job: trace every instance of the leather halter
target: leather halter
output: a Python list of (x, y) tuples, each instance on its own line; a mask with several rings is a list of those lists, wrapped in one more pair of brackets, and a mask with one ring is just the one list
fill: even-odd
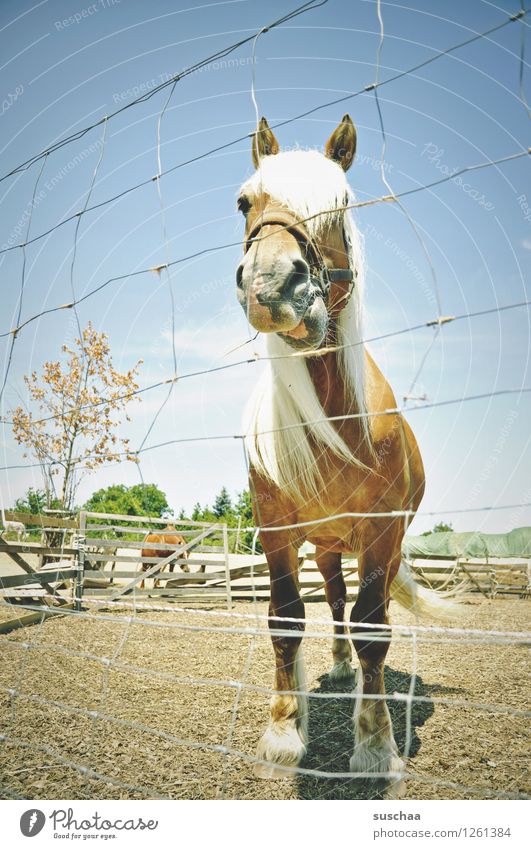
[(320, 293), (326, 305), (328, 306), (331, 283), (345, 280), (350, 281), (349, 290), (331, 307), (335, 310), (339, 304), (343, 302), (338, 312), (343, 308), (351, 297), (357, 275), (352, 269), (336, 268), (329, 268), (319, 247), (308, 231), (303, 222), (291, 211), (287, 209), (266, 207), (258, 217), (244, 243), (244, 252), (247, 253), (263, 227), (269, 225), (277, 225), (282, 229), (286, 230), (297, 239), (303, 250), (310, 269), (310, 276)]

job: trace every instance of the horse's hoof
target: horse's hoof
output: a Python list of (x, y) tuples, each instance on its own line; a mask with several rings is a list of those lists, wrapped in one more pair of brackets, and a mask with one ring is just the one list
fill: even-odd
[(277, 724), (270, 724), (258, 744), (256, 756), (260, 762), (254, 765), (254, 776), (263, 779), (274, 779), (289, 777), (291, 768), (297, 767), (306, 752), (306, 747), (301, 737), (295, 720), (290, 720)]
[(357, 744), (350, 760), (350, 772), (373, 775), (377, 778), (387, 778), (391, 784), (401, 783), (405, 765), (399, 756), (395, 741), (391, 740), (371, 747), (367, 742)]
[(329, 673), (329, 678), (333, 681), (337, 682), (355, 678), (355, 671), (349, 659), (343, 659), (345, 660), (336, 661)]

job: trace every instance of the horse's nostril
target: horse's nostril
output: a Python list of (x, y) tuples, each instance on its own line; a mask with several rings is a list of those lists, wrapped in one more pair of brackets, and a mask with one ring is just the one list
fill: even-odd
[(285, 280), (281, 290), (283, 298), (288, 300), (300, 296), (302, 289), (306, 290), (309, 277), (309, 267), (303, 258), (292, 260), (290, 272)]
[(308, 274), (308, 266), (306, 262), (301, 258), (293, 261), (292, 268), (292, 274), (295, 278), (294, 281), (296, 284), (300, 282), (305, 282), (307, 278)]
[(236, 274), (236, 279), (238, 289), (239, 288), (243, 288), (243, 263), (238, 266)]

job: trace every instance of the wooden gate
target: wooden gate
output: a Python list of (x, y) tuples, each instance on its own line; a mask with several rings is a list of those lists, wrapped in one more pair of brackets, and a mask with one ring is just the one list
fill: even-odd
[[(0, 571), (0, 602), (16, 612), (16, 616), (0, 622), (0, 632), (5, 632), (41, 621), (45, 616), (73, 607), (73, 588), (77, 573), (77, 524), (76, 520), (47, 515), (37, 515), (5, 510), (5, 520), (18, 524), (21, 528), (16, 540), (8, 540), (6, 531), (0, 531), (0, 553), (2, 560)], [(27, 612), (27, 607), (36, 603), (40, 606), (39, 612)]]
[[(176, 599), (209, 598), (224, 598), (228, 609), (232, 607), (231, 582), (227, 526), (221, 522), (216, 524), (186, 520), (170, 520), (175, 532), (186, 540), (185, 544), (179, 545), (158, 542), (148, 543), (144, 541), (147, 534), (161, 532), (168, 522), (159, 518), (109, 514), (81, 511), (79, 526), (79, 569), (77, 574), (76, 605), (80, 608), (83, 598), (97, 597), (115, 601), (134, 593), (135, 598), (159, 596)], [(155, 557), (155, 552), (162, 549), (169, 554), (165, 558)], [(142, 555), (142, 551), (153, 550), (154, 556)], [(175, 566), (174, 572), (165, 569), (171, 564)], [(147, 585), (140, 589), (142, 581)]]

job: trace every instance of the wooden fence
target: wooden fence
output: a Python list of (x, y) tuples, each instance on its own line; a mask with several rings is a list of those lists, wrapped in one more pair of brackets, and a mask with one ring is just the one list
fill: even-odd
[[(73, 583), (78, 573), (77, 521), (54, 516), (38, 515), (5, 511), (6, 521), (19, 522), (23, 527), (23, 532), (17, 535), (17, 541), (8, 541), (4, 532), (0, 532), (0, 554), (17, 567), (18, 571), (11, 575), (3, 565), (0, 572), (0, 597), (7, 601), (27, 604), (35, 601), (52, 613), (61, 608), (71, 608), (75, 605), (72, 593)], [(9, 620), (0, 623), (0, 633), (40, 621), (47, 613), (42, 611), (33, 613), (22, 613)], [(33, 541), (27, 537), (39, 535), (41, 541)], [(50, 541), (60, 543), (50, 545)]]
[[(229, 551), (228, 529), (224, 523), (212, 524), (185, 520), (172, 522), (176, 532), (187, 541), (184, 545), (174, 546), (164, 543), (145, 543), (147, 533), (161, 531), (167, 523), (159, 518), (94, 513), (82, 511), (77, 520), (10, 512), (6, 512), (6, 519), (24, 523), (30, 537), (40, 534), (41, 540), (21, 539), (9, 541), (0, 533), (0, 554), (6, 555), (18, 569), (18, 573), (9, 574), (3, 566), (0, 572), (0, 596), (7, 601), (26, 605), (34, 600), (54, 611), (64, 606), (80, 609), (85, 599), (116, 601), (130, 597), (170, 601), (204, 603), (221, 602), (230, 610), (234, 600), (256, 598), (266, 601), (269, 597), (269, 576), (265, 555), (236, 554)], [(415, 560), (410, 565), (416, 577), (422, 584), (450, 594), (462, 591), (479, 592), (490, 599), (502, 594), (529, 597), (531, 584), (531, 562), (523, 559), (513, 560), (441, 559), (433, 560)], [(301, 595), (305, 601), (324, 601), (324, 582), (309, 554), (300, 558), (300, 578)], [(349, 598), (355, 598), (358, 588), (356, 559), (345, 558), (343, 567)], [(165, 558), (144, 554), (151, 549), (168, 552)], [(61, 543), (48, 545), (50, 538)], [(42, 614), (26, 614), (39, 619)], [(175, 571), (167, 569), (173, 563)]]
[(521, 598), (529, 598), (531, 594), (531, 560), (524, 558), (507, 559), (501, 558), (438, 558), (413, 559), (410, 564), (417, 580), (426, 586), (450, 594), (456, 594), (461, 591), (478, 592), (488, 598), (494, 598), (499, 595), (516, 595)]
[[(191, 521), (172, 521), (175, 532), (186, 540), (185, 545), (173, 546), (166, 542), (145, 543), (144, 539), (148, 533), (161, 531), (167, 523), (163, 520), (144, 517), (81, 512), (80, 517), (79, 558), (80, 564), (75, 601), (80, 605), (83, 597), (103, 597), (115, 601), (134, 592), (136, 597), (166, 595), (180, 599), (197, 595), (207, 588), (206, 596), (224, 597), (228, 610), (232, 607), (230, 562), (227, 527), (224, 523), (215, 524)], [(142, 551), (162, 550), (170, 552), (164, 559), (154, 556), (142, 555)], [(176, 572), (164, 571), (170, 564), (178, 567)], [(191, 571), (185, 573), (182, 569), (183, 565)], [(140, 589), (140, 584), (145, 582), (146, 586)]]

